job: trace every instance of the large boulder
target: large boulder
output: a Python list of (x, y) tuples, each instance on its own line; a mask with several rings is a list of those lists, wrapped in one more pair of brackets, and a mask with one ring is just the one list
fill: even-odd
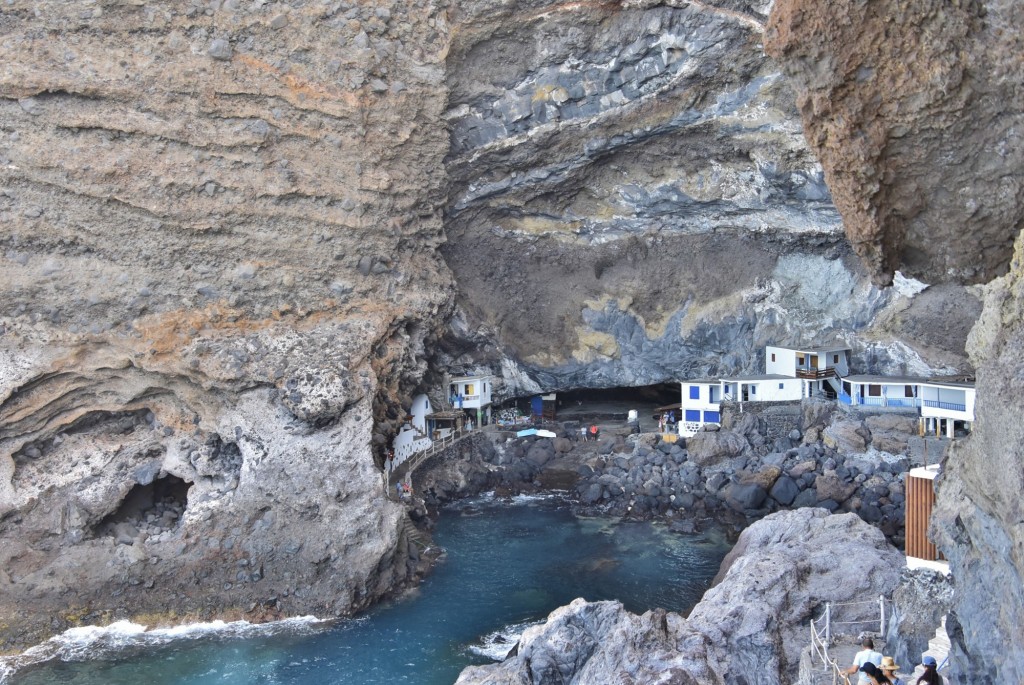
[(893, 454), (905, 454), (909, 453), (908, 439), (918, 433), (918, 417), (899, 414), (884, 414), (876, 416), (870, 416), (865, 419), (865, 423), (871, 435), (872, 445), (875, 449)]
[(842, 454), (847, 454), (863, 452), (871, 440), (871, 434), (862, 421), (842, 420), (837, 420), (822, 432), (822, 439), (826, 446), (836, 450)]
[(839, 503), (846, 501), (857, 489), (857, 483), (848, 482), (842, 478), (834, 471), (828, 471), (815, 479), (815, 485), (819, 502), (829, 500), (833, 500)]
[[(499, 664), (467, 667), (458, 678), (457, 685), (520, 685), (545, 683), (573, 685), (600, 683), (671, 683), (689, 685), (709, 683), (775, 685), (791, 682), (806, 638), (806, 622), (821, 611), (825, 602), (841, 603), (874, 599), (897, 588), (904, 557), (887, 543), (882, 533), (851, 514), (831, 515), (820, 509), (808, 509), (771, 514), (745, 530), (723, 563), (716, 582), (687, 618), (657, 609), (640, 616), (627, 612), (618, 602), (588, 603), (580, 598), (550, 614), (546, 623), (529, 629), (523, 634), (515, 654)], [(843, 619), (856, 620), (869, 617), (853, 611)], [(858, 563), (836, 563), (853, 559)]]
[(821, 397), (813, 396), (804, 399), (801, 404), (802, 418), (802, 425), (805, 432), (812, 428), (823, 428), (830, 424), (833, 415), (837, 409), (836, 402), (828, 400)]
[(759, 508), (767, 497), (767, 493), (764, 487), (754, 482), (746, 483), (733, 483), (726, 489), (725, 498), (728, 504), (734, 509), (740, 512)]
[(788, 476), (781, 476), (776, 481), (769, 492), (769, 495), (779, 504), (785, 506), (791, 505), (796, 498), (800, 491), (799, 487), (795, 481)]
[(741, 455), (748, 446), (747, 440), (741, 435), (731, 431), (723, 430), (719, 431), (700, 431), (687, 440), (687, 445), (689, 460), (701, 467), (705, 467)]

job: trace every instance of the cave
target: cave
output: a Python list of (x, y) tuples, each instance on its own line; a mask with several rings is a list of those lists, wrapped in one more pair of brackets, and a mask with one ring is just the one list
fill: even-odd
[[(605, 423), (626, 422), (630, 411), (636, 410), (642, 422), (649, 422), (658, 408), (680, 404), (681, 392), (679, 383), (662, 383), (645, 386), (604, 388), (581, 388), (556, 393), (555, 406), (555, 420)], [(531, 396), (508, 401), (504, 406), (518, 406), (523, 414), (531, 411)]]
[(188, 492), (192, 484), (176, 476), (167, 475), (147, 484), (135, 484), (117, 508), (101, 520), (95, 528), (97, 535), (113, 537), (125, 542), (135, 538), (141, 534), (148, 536), (158, 535), (176, 528), (186, 508)]

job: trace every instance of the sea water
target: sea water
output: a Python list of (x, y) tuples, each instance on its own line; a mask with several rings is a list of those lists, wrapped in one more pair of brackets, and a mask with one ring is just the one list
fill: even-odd
[(701, 598), (729, 547), (724, 535), (716, 530), (687, 536), (669, 532), (664, 525), (607, 518), (576, 518), (558, 498), (521, 498), (506, 500), (484, 497), (443, 510), (433, 537), (447, 553), (418, 590), (355, 619), (330, 622), (307, 618), (262, 625), (216, 623), (153, 631), (125, 622), (105, 628), (82, 628), (65, 634), (8, 665), (21, 668), (0, 681), (14, 685), (258, 685), (392, 685), (397, 682), (424, 685), (452, 684), (463, 667), (503, 659), (526, 627), (543, 621), (547, 614), (577, 597), (595, 600), (617, 599), (635, 613), (658, 607), (685, 613)]

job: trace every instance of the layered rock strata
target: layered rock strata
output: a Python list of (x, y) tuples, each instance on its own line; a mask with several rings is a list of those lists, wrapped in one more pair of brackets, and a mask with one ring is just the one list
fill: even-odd
[[(958, 285), (916, 301), (917, 289), (876, 290), (849, 250), (819, 164), (804, 140), (794, 95), (780, 69), (761, 49), (769, 4), (740, 2), (648, 3), (462, 3), (449, 58), (451, 147), (445, 163), (451, 182), (443, 256), (458, 280), (461, 320), (453, 328), (454, 348), (438, 360), (449, 365), (482, 363), (504, 371), (506, 396), (556, 389), (644, 385), (676, 379), (759, 371), (760, 353), (766, 343), (799, 344), (839, 337), (855, 349), (858, 365), (868, 372), (923, 373), (969, 370), (960, 345), (978, 308), (941, 305), (972, 300)], [(903, 334), (935, 329), (935, 310), (949, 308), (942, 325), (951, 335)]]
[(147, 613), (154, 621), (232, 615), (347, 613), (368, 605), (408, 576), (400, 535), (403, 510), (385, 499), (375, 450), (426, 368), (425, 350), (449, 311), (451, 278), (435, 250), (441, 241), (445, 175), (437, 173), (449, 142), (442, 127), (445, 13), (435, 5), (385, 6), (227, 1), (203, 3), (6, 2), (0, 22), (0, 218), (3, 223), (0, 316), (0, 644), (25, 644), (68, 625)]
[[(582, 598), (552, 613), (545, 624), (526, 630), (513, 655), (499, 665), (466, 668), (458, 680), (459, 685), (624, 682), (702, 684), (738, 684), (755, 682), (770, 685), (791, 682), (806, 638), (806, 622), (822, 610), (825, 602), (848, 602), (891, 592), (898, 583), (903, 560), (878, 531), (852, 515), (831, 515), (819, 508), (774, 514), (745, 530), (733, 552), (726, 558), (715, 584), (687, 617), (657, 609), (637, 617), (615, 602), (586, 603)], [(867, 613), (847, 617), (851, 620), (868, 619)]]

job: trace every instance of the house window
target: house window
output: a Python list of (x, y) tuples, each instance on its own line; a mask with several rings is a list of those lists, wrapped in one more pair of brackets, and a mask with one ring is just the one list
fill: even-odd
[(796, 360), (797, 358), (797, 363), (798, 365), (802, 365), (805, 363), (805, 359), (804, 355), (797, 355)]
[(833, 364), (838, 364), (839, 362), (839, 355), (833, 355)]
[(700, 422), (700, 410), (685, 410), (685, 421), (690, 422)]
[(750, 385), (750, 394), (756, 394), (757, 387), (756, 385), (752, 385), (751, 387)]
[(720, 416), (719, 412), (709, 411), (704, 411), (704, 421), (712, 423), (720, 423)]
[(691, 400), (695, 400), (699, 399), (700, 395), (700, 387), (692, 384), (689, 388), (689, 397)]
[(778, 388), (780, 390), (784, 389), (784, 383), (779, 381)]
[(910, 385), (906, 385), (905, 388), (905, 397), (914, 397), (914, 386)]
[(774, 362), (776, 361), (776, 355), (777, 354), (773, 353), (771, 355), (771, 361)]
[(874, 397), (880, 397), (882, 393), (881, 392), (881, 385), (868, 385), (868, 395)]
[(475, 393), (475, 385), (473, 384), (466, 384), (465, 387), (465, 392), (464, 394), (468, 396), (470, 395), (474, 395)]

